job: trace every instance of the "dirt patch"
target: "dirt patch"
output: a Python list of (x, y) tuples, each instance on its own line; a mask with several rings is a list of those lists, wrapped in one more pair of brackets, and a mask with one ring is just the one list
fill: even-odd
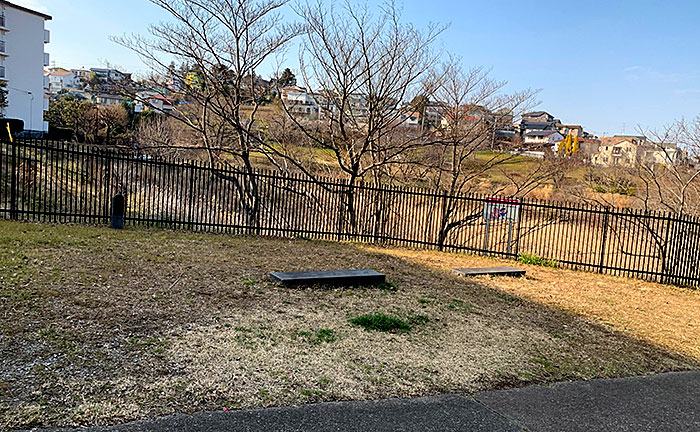
[[(662, 301), (665, 289), (670, 303), (679, 296), (691, 309), (696, 293), (647, 283), (562, 270), (527, 268), (534, 279), (465, 279), (449, 274), (450, 267), (496, 264), (487, 258), (392, 248), (298, 240), (268, 239), (137, 229), (114, 231), (101, 228), (0, 222), (0, 401), (0, 426), (4, 428), (106, 424), (177, 412), (298, 404), (321, 400), (358, 399), (472, 391), (559, 380), (632, 375), (698, 367), (697, 337), (694, 350), (682, 349), (659, 337), (679, 331), (672, 319), (657, 321), (660, 330), (647, 333), (615, 319), (642, 320), (639, 309), (631, 315), (621, 301), (627, 285), (654, 292), (643, 301)], [(290, 289), (267, 282), (267, 272), (340, 268), (371, 268), (388, 273), (388, 289), (358, 287)], [(409, 331), (392, 333), (366, 330), (350, 323), (350, 318), (375, 313), (387, 314), (414, 324)], [(576, 295), (566, 293), (580, 286), (565, 281), (590, 278), (588, 297), (575, 304)], [(597, 293), (621, 291), (607, 302), (597, 300), (593, 286), (619, 281), (615, 288), (599, 287)]]

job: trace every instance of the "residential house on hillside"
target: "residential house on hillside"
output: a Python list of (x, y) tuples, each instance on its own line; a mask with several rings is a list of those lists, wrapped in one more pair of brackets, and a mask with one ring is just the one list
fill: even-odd
[(481, 120), (481, 115), (470, 110), (465, 110), (456, 115), (452, 112), (447, 112), (443, 113), (443, 116), (440, 124), (442, 128), (446, 128), (458, 126), (461, 127), (467, 127), (473, 125), (477, 123)]
[(557, 128), (560, 133), (565, 137), (569, 135), (573, 137), (577, 137), (582, 138), (584, 137), (584, 131), (582, 126), (578, 125), (562, 125)]
[(293, 86), (291, 87), (285, 87), (280, 89), (280, 93), (281, 99), (287, 109), (292, 115), (309, 119), (317, 119), (319, 116), (319, 108), (317, 100), (314, 96), (303, 87)]
[(408, 112), (403, 112), (400, 117), (400, 122), (403, 126), (411, 128), (419, 128), (421, 125), (422, 117), (420, 113), (416, 111), (410, 111)]
[(24, 121), (24, 129), (31, 134), (39, 134), (48, 131), (48, 123), (44, 121), (44, 111), (48, 111), (48, 99), (45, 94), (49, 87), (49, 78), (44, 75), (44, 67), (49, 66), (49, 54), (45, 53), (45, 45), (50, 42), (50, 33), (45, 28), (45, 21), (52, 20), (50, 16), (4, 0), (0, 0), (0, 79), (6, 83), (8, 105), (2, 114), (8, 118), (20, 119)]
[(591, 164), (599, 166), (632, 166), (637, 163), (639, 154), (639, 149), (646, 141), (646, 137), (630, 136), (614, 136), (612, 137), (601, 137), (598, 152), (591, 157)]
[[(518, 131), (522, 138), (524, 143), (527, 143), (525, 137), (528, 136), (542, 136), (544, 131), (559, 132), (559, 127), (561, 126), (561, 122), (553, 117), (553, 116), (543, 111), (535, 112), (524, 114), (521, 121), (517, 126)], [(533, 132), (538, 132), (534, 134)]]
[(107, 106), (118, 105), (127, 99), (122, 96), (117, 94), (105, 93), (97, 93), (92, 96), (91, 101), (100, 106)]
[[(545, 111), (534, 111), (522, 115), (520, 123), (514, 126), (523, 144), (523, 151), (538, 152), (544, 155), (543, 151), (552, 151), (556, 153), (558, 147), (558, 143), (570, 135), (573, 138), (578, 138), (579, 148), (579, 154), (583, 155), (584, 159), (590, 159), (599, 153), (599, 144), (598, 137), (585, 131), (582, 125), (564, 124), (552, 115)], [(596, 160), (603, 160), (601, 157)]]
[(564, 138), (558, 131), (549, 129), (544, 129), (542, 130), (531, 130), (523, 134), (523, 143), (525, 147), (530, 149), (535, 148), (550, 148), (554, 147), (556, 142)]
[(425, 107), (423, 115), (424, 115), (424, 121), (425, 125), (432, 127), (437, 127), (441, 122), (443, 118), (443, 112), (445, 104), (444, 102), (434, 101), (428, 101)]
[(47, 74), (49, 81), (49, 93), (56, 94), (62, 90), (67, 89), (77, 89), (80, 83), (79, 81), (73, 72), (64, 69), (56, 68), (52, 68)]
[(666, 143), (660, 144), (648, 143), (644, 147), (641, 159), (644, 163), (652, 165), (674, 165), (687, 162), (687, 152), (679, 148), (677, 144), (673, 143)]
[(91, 68), (90, 71), (102, 79), (105, 83), (109, 85), (115, 83), (119, 83), (131, 80), (131, 73), (125, 73), (120, 71), (116, 69), (102, 68)]
[(532, 111), (534, 112), (529, 112), (522, 115), (522, 122), (531, 123), (556, 123), (557, 119), (556, 119), (550, 114), (544, 111)]
[(172, 98), (167, 97), (155, 91), (144, 91), (136, 93), (136, 99), (134, 107), (134, 112), (141, 112), (151, 110), (161, 113), (166, 114), (172, 113), (176, 101)]
[(602, 137), (596, 153), (592, 155), (591, 161), (594, 165), (601, 166), (632, 166), (639, 163), (649, 165), (670, 165), (684, 163), (687, 159), (687, 154), (674, 143), (654, 143), (643, 136), (629, 135), (616, 135), (612, 137)]
[(71, 71), (74, 75), (77, 83), (78, 83), (78, 88), (82, 89), (86, 87), (89, 81), (92, 74), (91, 70), (85, 69), (71, 69)]

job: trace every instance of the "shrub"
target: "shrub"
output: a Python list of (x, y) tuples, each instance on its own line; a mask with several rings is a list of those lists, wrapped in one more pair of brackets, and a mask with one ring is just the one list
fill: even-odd
[(548, 259), (534, 255), (528, 254), (519, 254), (518, 257), (518, 261), (524, 264), (538, 265), (547, 267), (556, 268), (559, 266), (557, 261)]
[(374, 314), (366, 314), (358, 316), (349, 320), (351, 324), (362, 327), (366, 330), (371, 330), (389, 332), (397, 332), (404, 333), (410, 331), (412, 327), (409, 323), (399, 318), (381, 313)]

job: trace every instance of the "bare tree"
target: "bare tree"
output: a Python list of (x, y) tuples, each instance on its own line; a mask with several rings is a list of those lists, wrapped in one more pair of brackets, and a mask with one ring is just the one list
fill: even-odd
[[(260, 212), (260, 200), (258, 182), (254, 174), (252, 155), (263, 147), (264, 143), (257, 122), (261, 98), (266, 90), (264, 84), (256, 73), (261, 65), (283, 50), (290, 40), (301, 33), (302, 26), (284, 23), (280, 10), (289, 0), (149, 0), (169, 14), (173, 21), (149, 26), (150, 37), (134, 35), (114, 38), (116, 42), (138, 53), (151, 68), (153, 77), (147, 80), (155, 90), (170, 88), (174, 95), (184, 103), (176, 107), (170, 115), (196, 132), (199, 139), (198, 145), (206, 150), (210, 164), (216, 175), (227, 178), (233, 182), (242, 203), (248, 226), (255, 226)], [(218, 162), (243, 168), (244, 177), (228, 176), (216, 168)], [(178, 68), (172, 66), (173, 60), (183, 66)], [(138, 100), (140, 95), (134, 92), (133, 96)]]
[(105, 144), (108, 145), (112, 144), (112, 139), (114, 134), (121, 131), (123, 133), (128, 123), (128, 114), (125, 108), (121, 105), (113, 105), (104, 107), (99, 110), (99, 119), (102, 130), (104, 130)]
[(479, 67), (466, 70), (462, 68), (460, 59), (452, 58), (434, 72), (427, 85), (428, 93), (441, 104), (441, 114), (444, 119), (437, 133), (439, 137), (429, 162), (434, 173), (433, 178), (436, 186), (445, 190), (445, 197), (442, 201), (441, 219), (438, 240), (440, 247), (444, 244), (450, 232), (476, 219), (478, 215), (456, 215), (460, 201), (452, 197), (463, 194), (479, 176), (513, 159), (514, 155), (502, 152), (479, 152), (491, 148), (498, 129), (512, 122), (514, 116), (531, 107), (537, 91), (529, 90), (508, 94), (502, 91), (506, 83), (490, 78), (488, 70)]
[(171, 117), (163, 115), (157, 115), (141, 119), (137, 127), (133, 133), (133, 140), (138, 150), (143, 153), (154, 156), (177, 160), (180, 159), (200, 159), (202, 154), (206, 152), (203, 148), (193, 148), (191, 142), (196, 139), (194, 132), (175, 119)]
[[(439, 56), (431, 47), (443, 28), (435, 26), (420, 30), (401, 22), (399, 11), (393, 3), (386, 3), (375, 16), (367, 6), (348, 3), (341, 5), (320, 1), (299, 5), (298, 12), (306, 25), (306, 35), (300, 53), (300, 74), (303, 85), (309, 89), (318, 89), (311, 94), (319, 111), (317, 120), (309, 121), (295, 113), (288, 104), (284, 105), (285, 110), (306, 139), (309, 146), (331, 151), (339, 169), (346, 176), (348, 185), (345, 201), (350, 228), (355, 229), (357, 225), (354, 198), (355, 188), (359, 181), (370, 176), (378, 182), (395, 165), (406, 163), (405, 155), (416, 147), (425, 145), (424, 137), (417, 133), (406, 130), (401, 103), (414, 97), (420, 83)], [(288, 161), (309, 176), (314, 178), (314, 173), (288, 153), (270, 147), (271, 153)]]
[(700, 156), (700, 115), (690, 122), (683, 119), (658, 131), (642, 131), (648, 138), (647, 148), (637, 158), (637, 162), (634, 167), (634, 171), (641, 181), (642, 189), (640, 196), (643, 208), (648, 210), (655, 209), (666, 211), (680, 215), (685, 214), (700, 215)]

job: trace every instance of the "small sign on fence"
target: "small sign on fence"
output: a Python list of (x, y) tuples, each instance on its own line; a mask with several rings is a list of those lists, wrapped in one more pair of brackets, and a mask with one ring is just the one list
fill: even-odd
[(511, 255), (512, 245), (513, 223), (518, 221), (520, 214), (520, 200), (516, 198), (511, 198), (491, 197), (485, 199), (484, 203), (483, 218), (486, 222), (484, 237), (484, 251), (489, 250), (489, 234), (491, 221), (509, 221), (507, 245), (507, 253)]
[(483, 219), (489, 221), (498, 220), (518, 221), (520, 210), (520, 200), (516, 198), (508, 198), (492, 197), (490, 198), (486, 198), (484, 204)]

